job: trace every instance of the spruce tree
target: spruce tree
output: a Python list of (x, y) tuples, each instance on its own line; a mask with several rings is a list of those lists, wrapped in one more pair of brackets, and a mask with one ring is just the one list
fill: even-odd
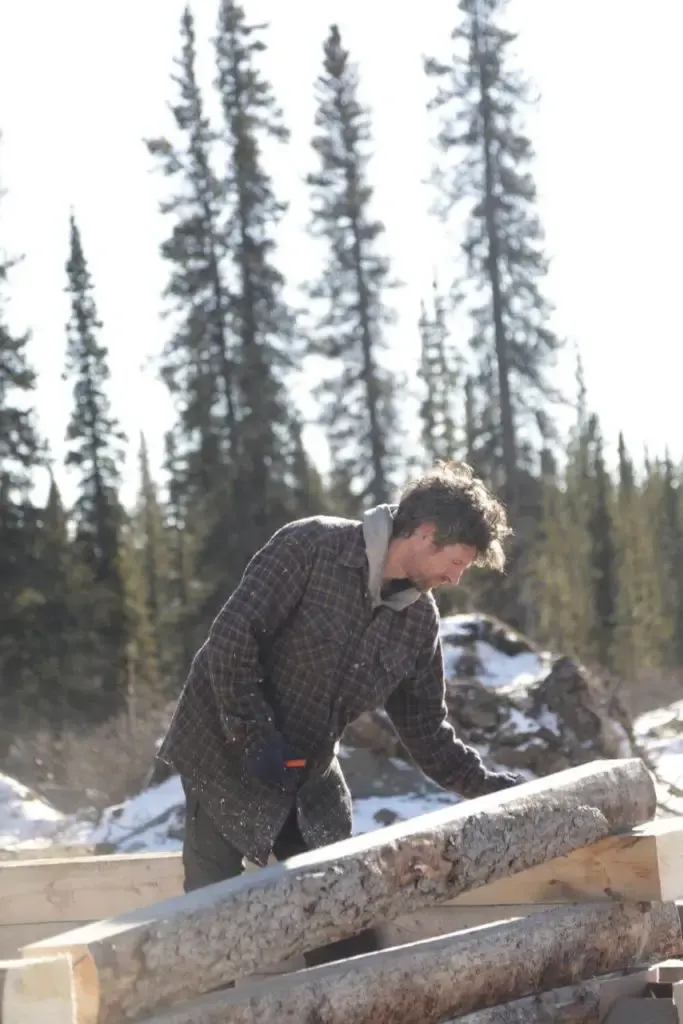
[(141, 545), (133, 521), (128, 520), (122, 525), (118, 559), (118, 567), (122, 583), (123, 611), (125, 690), (129, 721), (133, 727), (138, 714), (161, 702), (157, 641), (150, 617), (147, 583), (145, 576), (144, 550)]
[[(31, 644), (31, 579), (35, 569), (36, 514), (31, 499), (33, 472), (43, 461), (43, 449), (36, 429), (32, 400), (36, 379), (28, 354), (29, 333), (13, 331), (8, 324), (11, 271), (17, 262), (4, 250), (0, 239), (0, 697), (3, 701), (2, 712), (3, 722), (8, 725), (19, 717), (21, 709), (13, 692), (21, 690), (25, 672), (31, 672), (34, 659)], [(31, 694), (26, 692), (26, 702), (30, 704)], [(0, 201), (4, 194), (0, 189)]]
[(88, 625), (77, 618), (85, 580), (77, 577), (74, 568), (66, 515), (57, 484), (51, 474), (48, 498), (37, 539), (37, 561), (40, 568), (39, 589), (42, 599), (36, 611), (37, 632), (42, 634), (39, 652), (40, 672), (45, 683), (51, 682), (54, 686), (44, 685), (44, 692), (52, 688), (49, 719), (57, 729), (65, 722), (70, 704), (69, 693), (76, 669), (83, 668), (76, 655), (79, 647), (80, 631)]
[(612, 506), (612, 485), (605, 465), (602, 436), (597, 418), (593, 417), (590, 427), (593, 454), (591, 507), (588, 522), (591, 545), (593, 584), (593, 648), (599, 664), (607, 668), (614, 668), (614, 648), (617, 625), (618, 590), (617, 565), (617, 551)]
[(634, 498), (634, 469), (632, 461), (627, 451), (623, 433), (620, 430), (618, 438), (619, 491), (619, 497), (622, 502), (628, 503)]
[(303, 439), (303, 429), (301, 423), (293, 422), (293, 436), (294, 440), (290, 482), (292, 510), (292, 516), (296, 518), (303, 514), (341, 514), (333, 507), (321, 475), (308, 454)]
[(85, 564), (71, 538), (69, 518), (63, 504), (58, 485), (51, 473), (46, 507), (40, 510), (36, 540), (36, 572), (34, 578), (35, 588), (40, 597), (34, 606), (34, 619), (36, 670), (40, 678), (41, 711), (58, 738), (62, 729), (70, 722), (80, 723), (101, 713), (91, 683), (101, 670), (102, 654), (99, 635), (99, 594), (91, 571)]
[[(462, 402), (460, 382), (461, 362), (451, 340), (446, 320), (445, 304), (435, 281), (433, 285), (431, 310), (422, 302), (420, 319), (418, 324), (421, 344), (420, 375), (423, 385), (423, 397), (420, 408), (421, 434), (421, 446), (429, 464), (457, 457), (463, 446), (459, 443), (456, 411), (458, 399)], [(469, 447), (466, 440), (465, 446), (466, 454)]]
[(592, 423), (588, 411), (583, 369), (579, 359), (577, 363), (577, 379), (576, 422), (570, 432), (563, 472), (559, 472), (547, 449), (543, 452), (542, 499), (536, 538), (530, 553), (530, 579), (534, 605), (534, 624), (540, 639), (554, 650), (566, 653), (588, 662), (596, 662), (594, 622), (595, 618), (593, 551), (590, 528), (593, 488), (590, 453)]
[(76, 470), (78, 477), (78, 495), (74, 511), (77, 547), (97, 586), (98, 635), (101, 642), (101, 677), (103, 692), (112, 708), (123, 700), (125, 631), (124, 592), (120, 569), (120, 534), (123, 518), (118, 492), (123, 462), (123, 445), (125, 437), (112, 411), (108, 391), (110, 375), (107, 349), (99, 339), (101, 327), (94, 296), (94, 287), (73, 213), (70, 219), (70, 251), (66, 266), (71, 313), (67, 328), (66, 378), (73, 384), (73, 408), (66, 435), (67, 443), (66, 465)]
[(567, 532), (568, 523), (567, 504), (561, 481), (554, 470), (549, 467), (542, 477), (542, 510), (532, 560), (532, 581), (535, 611), (534, 634), (539, 641), (556, 651), (576, 654), (576, 639), (573, 618), (573, 602), (576, 596), (573, 592), (566, 559), (566, 546), (572, 541)]
[(0, 476), (3, 482), (2, 497), (20, 507), (31, 492), (33, 470), (43, 463), (44, 450), (37, 433), (31, 399), (36, 383), (35, 372), (29, 361), (27, 349), (30, 338), (29, 333), (14, 333), (7, 324), (7, 293), (10, 272), (15, 264), (0, 248)]
[(680, 481), (667, 451), (660, 474), (661, 480), (660, 488), (661, 500), (659, 511), (659, 557), (663, 572), (663, 587), (665, 604), (672, 626), (672, 648), (668, 661), (678, 666), (683, 665), (683, 510)]
[(211, 528), (203, 545), (200, 567), (206, 578), (213, 576), (218, 588), (212, 607), (225, 597), (225, 589), (238, 579), (248, 558), (291, 513), (290, 471), (296, 444), (296, 417), (287, 388), (287, 372), (296, 367), (295, 316), (285, 297), (285, 280), (277, 265), (275, 236), (285, 206), (276, 196), (262, 151), (273, 143), (285, 143), (288, 137), (272, 88), (260, 70), (260, 59), (265, 47), (259, 27), (248, 24), (242, 7), (231, 0), (221, 0), (215, 41), (218, 91), (222, 115), (220, 134), (226, 157), (223, 179), (229, 259), (231, 268), (231, 320), (235, 338), (240, 417), (238, 452), (228, 482), (214, 492)]
[(164, 437), (165, 454), (164, 469), (167, 480), (165, 502), (165, 527), (168, 555), (168, 643), (165, 671), (168, 688), (176, 692), (184, 680), (196, 648), (203, 640), (203, 629), (195, 635), (195, 595), (198, 589), (204, 591), (199, 580), (193, 578), (199, 530), (191, 517), (191, 504), (185, 482), (185, 467), (179, 454), (174, 431), (168, 431)]
[(618, 581), (617, 626), (615, 638), (615, 668), (622, 678), (633, 680), (636, 673), (666, 666), (671, 646), (673, 627), (662, 584), (663, 567), (659, 547), (660, 540), (659, 531), (654, 528), (660, 504), (660, 494), (653, 492), (651, 480), (636, 481), (634, 467), (623, 438), (620, 434), (619, 453), (619, 500), (616, 507), (616, 530), (618, 542)]
[(551, 307), (541, 291), (548, 264), (543, 253), (543, 235), (536, 207), (537, 193), (532, 174), (533, 148), (522, 126), (523, 111), (530, 101), (530, 88), (514, 68), (508, 55), (516, 36), (500, 24), (506, 0), (460, 0), (461, 21), (451, 35), (453, 55), (448, 63), (432, 58), (425, 60), (425, 72), (436, 81), (437, 89), (429, 107), (441, 117), (436, 142), (442, 156), (435, 172), (441, 216), (448, 221), (455, 208), (467, 210), (466, 232), (462, 247), (466, 266), (464, 280), (473, 322), (471, 345), (479, 388), (497, 415), (488, 428), (497, 463), (504, 472), (505, 495), (512, 506), (516, 504), (519, 468), (533, 462), (538, 440), (551, 432), (547, 400), (555, 395), (547, 374), (561, 343), (549, 326)]
[(345, 517), (358, 519), (362, 516), (365, 505), (362, 498), (354, 489), (354, 477), (352, 467), (342, 467), (333, 465), (327, 481), (326, 490), (333, 514)]
[(477, 464), (477, 452), (478, 422), (475, 385), (471, 374), (468, 374), (465, 380), (464, 395), (465, 429), (465, 439), (466, 461), (479, 472), (479, 468)]
[(236, 361), (238, 357), (232, 323), (229, 272), (225, 263), (230, 226), (227, 222), (225, 184), (216, 166), (217, 134), (208, 117), (197, 77), (197, 43), (193, 16), (187, 7), (181, 17), (181, 54), (176, 60), (172, 81), (176, 94), (171, 108), (177, 140), (162, 137), (148, 140), (146, 145), (172, 186), (172, 194), (161, 203), (161, 212), (173, 225), (160, 251), (170, 270), (165, 296), (173, 332), (163, 350), (161, 365), (162, 376), (175, 402), (179, 418), (177, 437), (186, 461), (186, 486), (195, 499), (204, 499), (224, 477), (237, 448), (238, 403)]
[(362, 500), (384, 503), (390, 499), (398, 463), (398, 407), (400, 388), (398, 378), (387, 366), (385, 328), (391, 317), (386, 299), (391, 283), (389, 261), (380, 249), (385, 226), (372, 215), (373, 190), (368, 181), (371, 138), (370, 115), (358, 99), (358, 72), (342, 42), (338, 27), (333, 25), (325, 42), (323, 70), (316, 83), (316, 130), (312, 143), (319, 167), (307, 177), (311, 198), (310, 234), (324, 242), (327, 251), (321, 275), (308, 287), (315, 319), (311, 332), (309, 352), (325, 358), (330, 371), (316, 391), (321, 405), (320, 420), (326, 431), (335, 469), (349, 476)]
[(156, 485), (151, 471), (145, 434), (141, 434), (139, 454), (140, 484), (136, 519), (142, 565), (142, 585), (145, 597), (146, 615), (152, 635), (156, 659), (160, 666), (164, 661), (164, 651), (166, 647), (169, 561), (164, 517)]

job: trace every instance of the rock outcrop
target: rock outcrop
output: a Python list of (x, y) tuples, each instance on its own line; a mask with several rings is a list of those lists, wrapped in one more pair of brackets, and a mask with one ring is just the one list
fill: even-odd
[[(447, 678), (447, 698), (451, 719), (460, 738), (479, 749), (488, 763), (527, 771), (540, 776), (600, 757), (609, 758), (631, 756), (636, 748), (631, 722), (616, 693), (600, 678), (569, 657), (554, 658), (525, 638), (494, 618), (478, 615), (461, 615), (442, 620), (442, 637)], [(354, 746), (369, 748), (389, 756), (408, 757), (385, 714), (381, 710), (361, 716), (345, 733), (345, 741)]]

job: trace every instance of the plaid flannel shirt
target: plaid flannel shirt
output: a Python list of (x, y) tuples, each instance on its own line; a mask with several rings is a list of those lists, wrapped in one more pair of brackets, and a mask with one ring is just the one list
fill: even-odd
[[(361, 523), (347, 519), (319, 516), (291, 523), (277, 531), (249, 563), (241, 581), (212, 624), (207, 639), (195, 657), (159, 755), (200, 791), (204, 804), (227, 839), (257, 864), (266, 864), (273, 843), (295, 801), (304, 841), (312, 848), (349, 837), (352, 829), (351, 797), (335, 753), (345, 726), (366, 710), (383, 707), (420, 769), (442, 786), (470, 798), (486, 791), (485, 773), (478, 753), (458, 740), (447, 718), (443, 662), (437, 608), (430, 593), (399, 612), (382, 604), (374, 609), (367, 587), (367, 561)], [(261, 746), (276, 729), (311, 766), (296, 794), (289, 795), (255, 780), (246, 770), (246, 756)]]

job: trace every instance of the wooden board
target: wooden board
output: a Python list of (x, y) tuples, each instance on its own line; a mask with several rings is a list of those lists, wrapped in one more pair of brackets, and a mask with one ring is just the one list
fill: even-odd
[[(28, 925), (32, 923), (73, 922), (72, 927), (118, 915), (178, 896), (183, 892), (183, 875), (182, 856), (180, 852), (154, 853), (65, 856), (26, 859), (13, 862), (0, 862), (0, 905), (2, 909), (2, 924)], [(259, 870), (257, 865), (245, 860), (245, 871)], [(272, 856), (270, 863), (277, 863)]]
[(0, 916), (3, 924), (28, 924), (36, 922), (69, 921), (90, 921), (103, 919), (173, 897), (182, 892), (182, 862), (179, 854), (154, 853), (79, 857), (68, 859), (44, 859), (0, 864)]
[(42, 922), (37, 922), (26, 924), (4, 924), (1, 919), (2, 909), (0, 904), (0, 960), (13, 960), (21, 957), (21, 951), (23, 947), (52, 937), (69, 929), (80, 927), (85, 922), (68, 922), (64, 921)]
[(679, 1018), (680, 1024), (683, 1024), (683, 981), (673, 982), (672, 987), (672, 994), (673, 1002)]
[(8, 961), (0, 961), (0, 1024), (77, 1024), (76, 1007), (71, 956), (58, 956), (47, 959)]
[(0, 848), (0, 863), (8, 863), (27, 860), (80, 857), (97, 855), (106, 852), (96, 844), (70, 844), (50, 843), (39, 847), (5, 848)]
[(592, 902), (606, 899), (666, 902), (683, 898), (683, 818), (657, 820), (637, 826), (625, 833), (611, 836), (559, 858), (462, 894), (448, 902), (450, 906), (485, 906), (528, 903), (558, 904)]
[(677, 983), (683, 981), (683, 960), (679, 959), (672, 959), (663, 961), (656, 965), (655, 970), (655, 979), (658, 983), (671, 984)]

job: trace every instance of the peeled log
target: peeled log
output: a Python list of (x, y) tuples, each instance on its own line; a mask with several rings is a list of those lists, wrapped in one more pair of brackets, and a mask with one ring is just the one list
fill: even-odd
[(447, 1015), (458, 1016), (523, 997), (535, 992), (576, 983), (584, 977), (622, 970), (647, 958), (661, 958), (683, 948), (681, 922), (676, 904), (596, 904), (551, 910), (536, 916), (425, 941), (230, 991), (216, 994), (156, 1016), (145, 1024), (278, 1024), (409, 1024), (435, 1024)]
[(67, 955), (35, 960), (0, 961), (0, 1024), (71, 1024), (77, 1024), (76, 1009), (71, 960)]
[(504, 792), (469, 801), (291, 859), (284, 864), (265, 869), (25, 947), (24, 956), (49, 956), (65, 951), (73, 953), (81, 1024), (113, 1024), (197, 995), (301, 953), (355, 933), (371, 925), (447, 901), (459, 893), (573, 851), (608, 834), (652, 819), (657, 803), (652, 779), (643, 761), (635, 758), (586, 764)]

